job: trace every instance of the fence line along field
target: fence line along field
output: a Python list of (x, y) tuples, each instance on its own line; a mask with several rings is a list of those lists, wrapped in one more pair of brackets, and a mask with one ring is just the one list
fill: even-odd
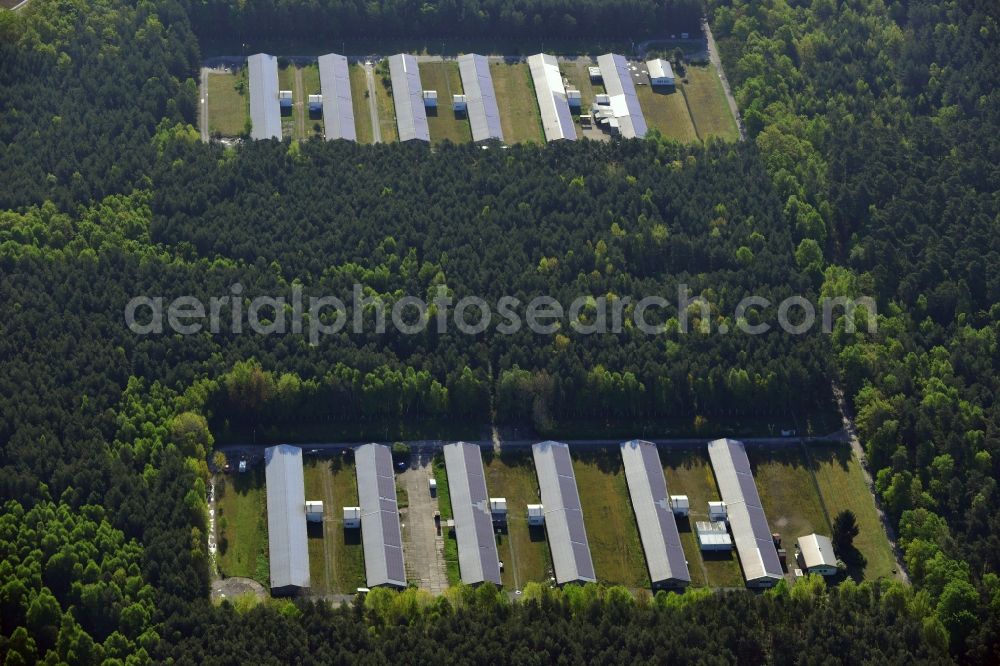
[(490, 66), (501, 122), (505, 144), (528, 142), (544, 143), (544, 137), (539, 110), (528, 66), (524, 63), (511, 64), (491, 62)]
[(250, 119), (246, 69), (242, 68), (237, 73), (210, 71), (207, 76), (208, 93), (207, 97), (209, 132), (213, 135), (232, 137), (239, 135), (246, 130)]
[(462, 94), (463, 91), (458, 63), (454, 61), (443, 61), (439, 62), (419, 62), (421, 81), (424, 90), (436, 90), (438, 97), (438, 105), (436, 110), (428, 108), (427, 113), (428, 126), (432, 143), (438, 143), (447, 139), (455, 143), (470, 142), (472, 139), (470, 123), (465, 114), (457, 117), (453, 109), (452, 94)]

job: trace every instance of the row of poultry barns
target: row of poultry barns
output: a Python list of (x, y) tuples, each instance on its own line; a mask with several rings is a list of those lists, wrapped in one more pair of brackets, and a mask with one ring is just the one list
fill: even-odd
[[(697, 522), (698, 543), (701, 550), (728, 550), (735, 546), (748, 587), (770, 587), (782, 579), (784, 574), (777, 547), (768, 526), (743, 443), (724, 438), (708, 443), (708, 451), (722, 501), (709, 503), (710, 522)], [(625, 476), (653, 589), (681, 588), (692, 582), (676, 520), (687, 520), (690, 506), (686, 495), (670, 496), (656, 444), (635, 439), (619, 445)], [(569, 445), (548, 440), (531, 446), (541, 503), (527, 505), (527, 525), (545, 527), (556, 584), (596, 582), (597, 578), (591, 554)], [(467, 584), (502, 583), (496, 533), (507, 521), (507, 499), (488, 495), (481, 452), (478, 444), (459, 442), (443, 446), (462, 581)], [(310, 588), (306, 521), (324, 519), (322, 502), (304, 498), (302, 449), (282, 444), (265, 450), (271, 588), (273, 594), (289, 594)], [(344, 507), (344, 529), (361, 529), (367, 586), (406, 587), (404, 553), (391, 452), (387, 445), (367, 444), (354, 449), (360, 507)], [(837, 571), (829, 539), (818, 535), (799, 538), (805, 568), (828, 575)]]
[[(598, 56), (598, 66), (592, 69), (592, 78), (602, 81), (607, 92), (594, 103), (589, 115), (608, 132), (628, 138), (642, 138), (648, 131), (625, 56), (610, 53)], [(546, 141), (577, 140), (572, 111), (582, 112), (580, 91), (566, 87), (555, 55), (537, 54), (527, 59), (534, 86)], [(504, 140), (488, 57), (476, 54), (466, 54), (457, 58), (464, 92), (452, 97), (452, 111), (465, 115), (469, 119), (473, 141)], [(409, 54), (397, 54), (388, 58), (399, 141), (430, 141), (426, 110), (438, 108), (438, 90), (423, 90), (417, 57)], [(309, 96), (310, 112), (322, 112), (326, 139), (357, 141), (347, 56), (328, 53), (318, 58), (322, 94)], [(252, 139), (282, 138), (281, 109), (292, 106), (292, 92), (279, 90), (277, 57), (261, 53), (248, 57), (251, 128)], [(668, 61), (654, 60), (647, 63), (651, 85), (674, 86), (674, 78)]]

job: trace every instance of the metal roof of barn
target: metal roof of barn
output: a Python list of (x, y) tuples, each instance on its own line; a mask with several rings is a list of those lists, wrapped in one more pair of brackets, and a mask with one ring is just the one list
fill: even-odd
[(710, 458), (722, 499), (725, 503), (730, 526), (746, 581), (752, 585), (768, 585), (777, 583), (783, 576), (783, 572), (753, 476), (743, 443), (729, 439), (718, 439), (708, 443)]
[(488, 581), (500, 585), (501, 579), (497, 546), (493, 530), (492, 515), (479, 445), (459, 442), (443, 446), (452, 511), (454, 516), (461, 577), (465, 584), (474, 584)]
[(251, 126), (251, 138), (256, 139), (282, 138), (280, 107), (278, 97), (278, 83), (277, 60), (275, 56), (260, 53), (249, 56), (248, 61)]
[(568, 446), (563, 443), (547, 441), (532, 445), (532, 449), (544, 512), (546, 530), (555, 571), (556, 582), (560, 585), (569, 582), (596, 582), (596, 578), (583, 518), (577, 485)]
[(276, 589), (295, 587), (306, 588), (310, 587), (310, 579), (305, 508), (304, 477), (302, 451), (299, 447), (287, 445), (268, 447), (265, 451), (265, 470), (270, 578), (271, 588)]
[(486, 57), (476, 54), (466, 54), (459, 57), (458, 61), (467, 108), (467, 113), (470, 123), (474, 142), (478, 142), (493, 139), (503, 140), (499, 112), (488, 61)]
[(670, 501), (662, 466), (656, 446), (649, 441), (633, 440), (620, 444), (625, 473), (642, 543), (645, 553), (652, 585), (688, 585), (691, 579)]
[(353, 141), (357, 139), (351, 92), (348, 61), (345, 56), (332, 53), (320, 56), (318, 60), (321, 88), (323, 94), (322, 103), (325, 136), (327, 140), (342, 139)]
[(405, 570), (397, 498), (391, 451), (388, 446), (379, 444), (367, 444), (355, 448), (355, 463), (359, 498), (361, 507), (362, 537), (368, 588), (383, 585), (402, 587), (407, 586)]

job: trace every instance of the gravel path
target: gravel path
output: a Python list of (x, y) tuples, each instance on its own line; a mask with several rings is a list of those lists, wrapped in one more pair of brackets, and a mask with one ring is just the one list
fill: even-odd
[(397, 482), (407, 490), (409, 506), (401, 511), (403, 515), (403, 536), (407, 579), (414, 582), (421, 588), (436, 594), (443, 593), (448, 586), (443, 553), (443, 537), (437, 535), (434, 520), (434, 513), (438, 508), (437, 499), (431, 496), (429, 490), (429, 480), (433, 475), (431, 464), (432, 454), (430, 450), (418, 450), (413, 453), (409, 468), (397, 476)]

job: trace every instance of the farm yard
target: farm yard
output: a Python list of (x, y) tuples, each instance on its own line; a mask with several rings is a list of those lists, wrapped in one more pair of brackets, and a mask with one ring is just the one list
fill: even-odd
[[(630, 61), (631, 76), (647, 126), (660, 132), (664, 137), (681, 142), (693, 142), (714, 137), (732, 141), (738, 138), (737, 124), (729, 109), (721, 81), (712, 65), (687, 65), (683, 78), (678, 76), (676, 88), (668, 90), (650, 86), (644, 61)], [(540, 112), (528, 66), (519, 57), (491, 58), (490, 67), (505, 143), (545, 142)], [(432, 145), (447, 140), (457, 144), (472, 141), (470, 122), (465, 115), (455, 116), (451, 95), (463, 93), (457, 60), (424, 58), (419, 64), (422, 90), (435, 90), (438, 95), (438, 108), (427, 108), (427, 125)], [(377, 120), (383, 143), (399, 140), (387, 61), (383, 59), (373, 63), (374, 83), (370, 91), (364, 65), (356, 62), (349, 65), (355, 126), (359, 143), (372, 143), (377, 133), (373, 132), (369, 95), (374, 93)], [(293, 91), (293, 108), (282, 113), (282, 137), (303, 139), (323, 136), (322, 114), (308, 114), (307, 95), (321, 93), (318, 68), (315, 64), (298, 62), (279, 67), (279, 89)], [(245, 130), (249, 119), (246, 69), (234, 74), (212, 74), (208, 76), (208, 126), (212, 136), (238, 136)], [(602, 83), (591, 83), (588, 67), (596, 64), (596, 58), (588, 55), (563, 56), (558, 64), (567, 86), (580, 89), (583, 113), (589, 113), (596, 94), (606, 92)], [(581, 139), (609, 140), (612, 136), (595, 127), (582, 127), (576, 115), (577, 133)]]
[[(747, 453), (771, 531), (780, 535), (788, 556), (788, 572), (795, 568), (794, 555), (797, 538), (810, 533), (830, 534), (832, 517), (845, 508), (857, 515), (860, 533), (855, 542), (856, 553), (837, 553), (848, 565), (848, 574), (857, 580), (894, 576), (895, 562), (858, 463), (846, 445), (821, 444), (805, 447), (792, 442), (783, 446), (747, 446)], [(648, 570), (618, 446), (569, 445), (596, 577), (602, 583), (623, 585), (634, 590), (650, 589)], [(358, 492), (352, 454), (341, 450), (331, 457), (305, 456), (303, 473), (306, 500), (322, 500), (325, 512), (322, 523), (309, 523), (307, 541), (312, 595), (348, 594), (365, 585), (365, 562), (360, 530), (343, 529), (343, 507), (358, 505)], [(527, 526), (526, 505), (540, 503), (539, 483), (530, 449), (520, 447), (496, 453), (491, 447), (482, 450), (488, 495), (507, 498), (508, 529), (496, 536), (504, 589), (521, 591), (527, 582), (548, 582), (553, 574), (551, 549), (545, 528)], [(693, 587), (742, 589), (745, 585), (737, 551), (700, 551), (694, 528), (695, 522), (707, 520), (707, 502), (721, 499), (706, 447), (661, 445), (658, 450), (669, 493), (689, 497), (690, 515), (676, 520)], [(266, 497), (261, 467), (221, 479), (218, 485), (219, 568), (227, 576), (246, 576), (268, 584)], [(452, 517), (447, 473), (439, 453), (432, 466), (438, 490), (434, 506), (439, 507), (443, 523)], [(442, 555), (449, 585), (460, 582), (457, 541), (445, 533)], [(397, 477), (398, 506), (404, 510), (409, 502)]]

